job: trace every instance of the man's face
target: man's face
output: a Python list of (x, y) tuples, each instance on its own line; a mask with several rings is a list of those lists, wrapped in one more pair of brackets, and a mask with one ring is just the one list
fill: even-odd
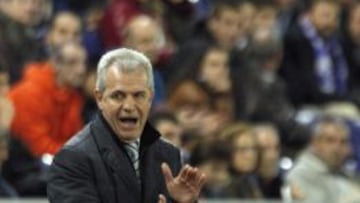
[(259, 132), (257, 132), (257, 140), (258, 146), (260, 150), (261, 155), (260, 158), (260, 167), (265, 168), (273, 169), (277, 167), (278, 162), (280, 154), (280, 147), (278, 135), (274, 134), (272, 131), (268, 130), (263, 130)]
[(251, 172), (255, 169), (258, 156), (257, 146), (252, 134), (248, 133), (241, 135), (234, 140), (234, 147), (232, 155), (232, 159), (233, 165), (237, 171), (243, 173), (247, 173)]
[(116, 66), (112, 66), (107, 70), (106, 77), (106, 84), (104, 92), (96, 91), (96, 98), (99, 108), (107, 122), (118, 137), (124, 142), (130, 142), (135, 140), (140, 137), (147, 120), (150, 109), (153, 96), (153, 92), (148, 85), (148, 79), (145, 70), (137, 70), (133, 72), (126, 72), (119, 70)]
[(321, 126), (321, 130), (320, 134), (315, 137), (313, 143), (314, 149), (317, 154), (329, 167), (333, 168), (337, 168), (341, 166), (345, 160), (346, 156), (346, 153), (348, 153), (349, 146), (348, 133), (339, 127), (332, 124), (324, 124)]
[(173, 121), (164, 119), (157, 122), (156, 129), (161, 133), (162, 137), (166, 138), (168, 140), (174, 145), (180, 147), (181, 145), (181, 140), (182, 130), (181, 126), (177, 123)]
[(229, 50), (233, 48), (234, 47), (240, 33), (241, 24), (240, 19), (241, 21), (241, 16), (239, 12), (238, 13), (236, 9), (224, 9), (218, 13), (218, 15), (212, 17), (209, 22), (209, 28), (212, 35), (215, 39), (217, 44), (218, 44), (222, 47)]
[(160, 40), (161, 35), (159, 27), (158, 27), (154, 21), (147, 19), (137, 19), (129, 28), (129, 33), (128, 39), (125, 40), (126, 45), (138, 51), (143, 53), (149, 58), (152, 63), (156, 62), (157, 58), (158, 58), (159, 52), (161, 45), (161, 38)]
[(72, 15), (68, 14), (59, 14), (62, 16), (57, 17), (47, 35), (46, 42), (49, 47), (56, 47), (68, 41), (75, 41), (80, 42), (81, 26), (80, 20), (76, 17)]
[(66, 45), (61, 52), (61, 56), (57, 59), (56, 66), (57, 67), (58, 81), (63, 85), (77, 88), (82, 86), (84, 81), (86, 70), (86, 55), (85, 51), (82, 47), (74, 45)]
[(2, 0), (2, 1), (0, 5), (12, 19), (21, 23), (27, 26), (31, 26), (35, 25), (40, 22), (42, 15), (43, 17), (43, 9), (42, 11), (45, 1), (46, 0)]
[(228, 89), (230, 85), (229, 73), (228, 60), (229, 57), (227, 52), (222, 50), (211, 49), (213, 50), (208, 50), (203, 59), (200, 69), (200, 78), (210, 87), (215, 90), (224, 91), (228, 90)]
[(330, 36), (336, 31), (339, 19), (338, 12), (339, 14), (339, 9), (337, 5), (335, 4), (323, 2), (318, 2), (320, 3), (315, 4), (311, 10), (310, 13), (310, 18), (313, 24), (320, 35), (324, 37), (328, 37)]

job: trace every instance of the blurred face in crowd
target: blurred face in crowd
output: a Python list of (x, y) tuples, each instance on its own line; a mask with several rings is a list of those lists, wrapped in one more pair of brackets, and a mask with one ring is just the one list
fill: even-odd
[(18, 22), (19, 22), (27, 26), (31, 26), (36, 25), (40, 21), (43, 16), (43, 11), (44, 5), (46, 0), (1, 0), (0, 3), (0, 7), (3, 12), (11, 18)]
[(104, 117), (120, 140), (124, 142), (131, 142), (140, 137), (147, 120), (151, 105), (153, 96), (153, 92), (149, 86), (147, 75), (144, 69), (136, 70), (132, 72), (128, 72), (121, 70), (115, 65), (110, 66), (106, 73), (105, 78), (106, 83), (105, 90), (102, 92), (96, 91), (96, 99), (99, 107)]
[(259, 149), (259, 153), (261, 153), (260, 160), (260, 165), (259, 167), (261, 171), (261, 169), (276, 170), (278, 165), (278, 162), (280, 154), (280, 146), (278, 134), (275, 131), (268, 129), (265, 128), (263, 129), (256, 130), (257, 142)]
[(232, 157), (232, 164), (235, 170), (240, 173), (250, 173), (254, 171), (257, 163), (258, 155), (257, 148), (255, 140), (253, 136), (250, 132), (246, 132), (246, 133), (239, 135), (234, 139)]
[(250, 34), (251, 27), (253, 23), (253, 19), (256, 12), (256, 8), (251, 2), (248, 2), (244, 3), (239, 6), (240, 22), (240, 36), (246, 36), (249, 34)]
[(149, 17), (145, 16), (136, 17), (130, 21), (127, 28), (127, 32), (125, 35), (125, 45), (130, 48), (134, 49), (145, 54), (149, 58), (151, 62), (156, 62), (158, 57), (159, 51), (162, 45), (162, 36), (161, 29), (155, 21)]
[(208, 86), (214, 90), (221, 92), (225, 92), (229, 90), (230, 88), (229, 68), (228, 65), (229, 55), (227, 51), (218, 49), (209, 49), (205, 55), (200, 66), (200, 71), (199, 76), (201, 81), (205, 82)]
[(155, 127), (165, 139), (167, 139), (171, 143), (176, 146), (179, 147), (181, 146), (181, 140), (182, 130), (181, 126), (177, 123), (171, 120), (168, 120), (164, 119), (159, 121), (158, 121)]
[(277, 15), (277, 11), (274, 7), (268, 6), (258, 9), (254, 17), (253, 27), (253, 31), (255, 29), (271, 29), (275, 24)]
[(230, 50), (234, 47), (240, 33), (240, 14), (236, 8), (227, 8), (225, 7), (221, 9), (209, 20), (208, 27), (211, 33), (217, 44), (223, 48)]
[(75, 14), (68, 12), (62, 12), (64, 13), (59, 13), (55, 18), (51, 27), (46, 37), (46, 42), (48, 46), (52, 47), (56, 47), (61, 45), (65, 43), (65, 42), (72, 41), (80, 42), (81, 40), (81, 22), (79, 18)]
[(350, 14), (349, 23), (348, 23), (350, 34), (352, 38), (352, 40), (359, 44), (360, 44), (360, 4), (357, 4), (355, 8), (354, 7), (352, 11)]
[(339, 126), (335, 125), (331, 123), (325, 123), (320, 126), (320, 128), (314, 138), (312, 143), (313, 149), (316, 155), (321, 159), (331, 168), (337, 168), (341, 166), (349, 154), (350, 153), (349, 140), (349, 136), (347, 131)]
[(324, 2), (319, 2), (315, 4), (311, 7), (310, 14), (310, 19), (312, 23), (317, 30), (320, 35), (324, 37), (328, 37), (330, 36), (336, 31), (339, 20), (339, 8), (337, 4), (336, 3)]
[(78, 87), (82, 86), (85, 78), (86, 68), (86, 53), (84, 49), (80, 44), (72, 43), (68, 43), (61, 48), (59, 55), (55, 60), (55, 67), (56, 65), (58, 83), (63, 86)]

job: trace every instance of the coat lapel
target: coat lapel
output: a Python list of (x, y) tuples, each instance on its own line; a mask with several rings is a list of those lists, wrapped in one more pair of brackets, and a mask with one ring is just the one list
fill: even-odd
[(159, 139), (160, 135), (156, 130), (149, 125), (146, 125), (144, 131), (143, 135), (141, 138), (141, 145), (140, 154), (141, 166), (140, 171), (141, 169), (142, 183), (142, 190), (143, 202), (158, 202), (158, 195), (161, 193), (168, 196), (166, 191), (164, 191), (165, 186), (165, 182), (161, 170), (161, 164), (164, 159), (161, 155), (160, 149), (156, 145), (156, 141)]
[(125, 151), (119, 147), (116, 143), (116, 139), (113, 134), (109, 126), (105, 122), (103, 118), (99, 115), (93, 123), (91, 127), (93, 137), (99, 148), (102, 158), (106, 165), (110, 170), (113, 179), (118, 197), (118, 201), (126, 201), (123, 195), (130, 196), (131, 202), (141, 202), (141, 188), (139, 183), (137, 179), (135, 171)]

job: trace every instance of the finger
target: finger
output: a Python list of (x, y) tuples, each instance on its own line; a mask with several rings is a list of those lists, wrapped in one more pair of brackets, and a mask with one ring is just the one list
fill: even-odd
[(196, 175), (195, 182), (196, 185), (199, 185), (200, 184), (203, 173), (199, 171)]
[(173, 179), (173, 175), (170, 168), (169, 168), (168, 164), (164, 163), (162, 163), (161, 167), (163, 175), (164, 175), (165, 181), (167, 183), (171, 182)]
[(187, 182), (189, 178), (191, 171), (191, 167), (188, 165), (187, 164), (184, 168), (184, 171), (182, 176), (180, 176), (181, 180), (185, 182)]
[(198, 188), (201, 189), (204, 185), (206, 181), (206, 176), (203, 172), (200, 177), (200, 179), (198, 183)]
[(182, 167), (178, 175), (179, 177), (183, 177), (185, 175), (185, 171), (186, 171), (188, 167), (187, 163), (186, 165)]
[(198, 169), (196, 168), (191, 168), (190, 172), (189, 173), (187, 181), (192, 184), (196, 183), (196, 178), (198, 171)]
[(160, 194), (159, 196), (159, 200), (158, 203), (166, 203), (166, 199), (164, 195)]

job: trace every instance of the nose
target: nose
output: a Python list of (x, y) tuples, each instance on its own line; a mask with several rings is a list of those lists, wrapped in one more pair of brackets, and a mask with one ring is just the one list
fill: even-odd
[(128, 98), (127, 96), (123, 103), (122, 109), (127, 113), (133, 112), (135, 108), (135, 101), (133, 97), (132, 96), (128, 96)]

